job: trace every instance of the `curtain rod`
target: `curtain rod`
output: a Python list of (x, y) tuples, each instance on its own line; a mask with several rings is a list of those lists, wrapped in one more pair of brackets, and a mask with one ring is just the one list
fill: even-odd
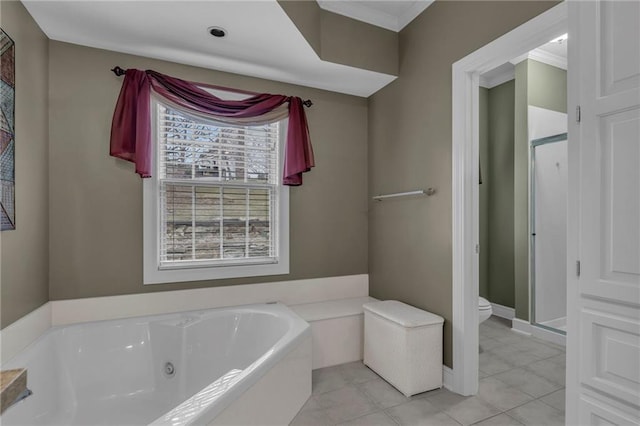
[[(125, 74), (126, 70), (118, 66), (115, 66), (111, 71), (117, 76), (121, 76)], [(302, 101), (302, 104), (307, 107), (311, 107), (314, 103), (309, 99)]]

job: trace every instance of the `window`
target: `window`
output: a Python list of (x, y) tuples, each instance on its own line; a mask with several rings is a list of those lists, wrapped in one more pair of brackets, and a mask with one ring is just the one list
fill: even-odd
[(262, 125), (234, 126), (209, 120), (155, 101), (153, 109), (155, 135), (153, 177), (144, 181), (144, 284), (280, 274), (288, 273), (288, 187), (281, 185), (281, 155), (286, 126), (281, 122)]

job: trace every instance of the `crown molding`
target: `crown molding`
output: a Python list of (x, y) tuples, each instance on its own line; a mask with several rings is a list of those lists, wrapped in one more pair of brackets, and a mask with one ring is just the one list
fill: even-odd
[(318, 5), (325, 10), (373, 25), (397, 32), (398, 20), (396, 16), (379, 11), (357, 3), (344, 1), (321, 0), (317, 0)]
[(567, 59), (558, 55), (553, 54), (539, 49), (535, 49), (530, 52), (526, 54), (513, 59), (509, 62), (516, 65), (524, 60), (529, 59), (544, 63), (567, 71)]
[(536, 49), (529, 53), (529, 59), (535, 60), (539, 62), (545, 63), (552, 66), (566, 70), (567, 70), (567, 58), (562, 57), (539, 49)]
[(431, 5), (435, 0), (421, 0), (413, 3), (412, 6), (403, 13), (397, 18), (398, 24), (398, 31), (402, 30), (406, 26)]
[(416, 0), (408, 9), (398, 16), (381, 11), (357, 2), (328, 0), (317, 0), (318, 5), (324, 10), (338, 14), (373, 25), (380, 27), (396, 32), (400, 31), (428, 7), (432, 4), (434, 0)]
[(485, 76), (480, 76), (480, 86), (489, 89), (500, 85), (515, 78), (515, 68), (511, 68), (489, 78), (483, 77)]

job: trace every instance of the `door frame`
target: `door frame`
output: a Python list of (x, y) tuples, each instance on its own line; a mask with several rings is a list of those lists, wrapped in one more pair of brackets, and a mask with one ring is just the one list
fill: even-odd
[(566, 337), (566, 330), (560, 330), (548, 325), (538, 322), (536, 316), (536, 299), (537, 295), (536, 270), (536, 222), (535, 218), (536, 208), (536, 187), (535, 183), (536, 163), (536, 148), (545, 145), (554, 143), (567, 142), (567, 156), (568, 154), (568, 132), (558, 134), (536, 139), (530, 141), (529, 156), (529, 171), (528, 175), (529, 181), (529, 210), (529, 231), (530, 235), (529, 254), (530, 269), (529, 280), (529, 285), (530, 289), (529, 294), (530, 299), (529, 304), (530, 308), (529, 313), (529, 323), (533, 326), (540, 328), (549, 332), (559, 334)]
[(452, 254), (453, 364), (452, 391), (464, 395), (477, 394), (478, 386), (479, 338), (478, 333), (479, 261), (479, 113), (479, 75), (526, 53), (568, 31), (568, 6), (564, 1), (453, 64), (452, 69), (452, 225)]

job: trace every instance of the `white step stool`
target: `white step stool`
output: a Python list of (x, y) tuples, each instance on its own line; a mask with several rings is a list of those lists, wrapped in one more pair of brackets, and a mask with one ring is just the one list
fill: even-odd
[(444, 318), (395, 300), (364, 303), (364, 363), (395, 387), (407, 397), (419, 393), (442, 387), (443, 327)]

